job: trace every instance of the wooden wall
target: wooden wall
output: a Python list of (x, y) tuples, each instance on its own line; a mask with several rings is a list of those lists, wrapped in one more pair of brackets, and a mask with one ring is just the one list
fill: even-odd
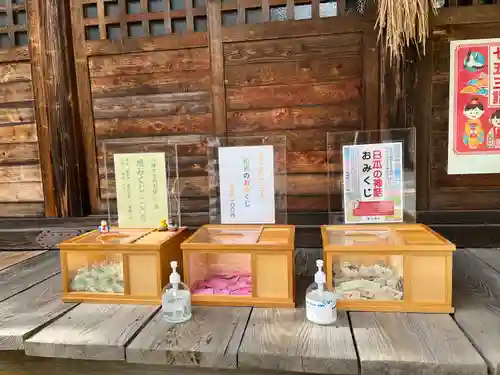
[[(108, 198), (115, 199), (114, 183), (106, 184), (104, 170), (113, 178), (111, 165), (103, 166), (103, 158), (96, 146), (100, 140), (158, 135), (208, 134), (222, 136), (267, 135), (288, 135), (290, 147), (288, 156), (288, 212), (327, 212), (327, 191), (325, 136), (326, 131), (372, 129), (378, 126), (378, 56), (373, 29), (373, 20), (359, 15), (344, 2), (335, 2), (331, 0), (265, 1), (260, 0), (209, 2), (186, 0), (172, 1), (154, 0), (142, 1), (72, 0), (72, 18), (80, 112), (82, 116), (90, 199), (93, 213), (105, 212)], [(208, 185), (205, 148), (180, 146), (181, 181), (183, 222), (192, 225), (208, 222)]]
[[(287, 159), (288, 171), (288, 212), (326, 212), (328, 207), (325, 141), (326, 131), (351, 130), (360, 130), (367, 127), (364, 123), (365, 104), (363, 100), (363, 55), (368, 58), (363, 48), (364, 40), (363, 30), (327, 34), (329, 25), (325, 22), (317, 25), (324, 28), (324, 35), (308, 33), (309, 24), (299, 21), (284, 36), (280, 29), (268, 27), (264, 37), (248, 40), (246, 35), (240, 35), (236, 30), (226, 38), (235, 40), (224, 44), (224, 58), (227, 116), (227, 135), (232, 136), (280, 134), (287, 136), (289, 144)], [(341, 209), (339, 199), (336, 208)]]
[(31, 60), (28, 45), (28, 22), (26, 2), (18, 0), (6, 0), (0, 3), (0, 216), (44, 216), (44, 198), (37, 138), (37, 130), (35, 122), (34, 97), (31, 69)]
[[(213, 134), (211, 78), (206, 18), (206, 6), (194, 3), (168, 3), (161, 1), (85, 1), (77, 0), (72, 3), (72, 15), (79, 95), (87, 100), (80, 101), (84, 132), (85, 149), (90, 191), (90, 199), (93, 213), (107, 212), (107, 198), (115, 199), (114, 178), (112, 166), (107, 166), (110, 183), (106, 184), (101, 148), (95, 148), (101, 140), (123, 138), (192, 133)], [(201, 194), (195, 189), (184, 189), (186, 198), (196, 197)], [(183, 156), (189, 156), (189, 150), (185, 151)], [(184, 185), (190, 181), (182, 180)]]

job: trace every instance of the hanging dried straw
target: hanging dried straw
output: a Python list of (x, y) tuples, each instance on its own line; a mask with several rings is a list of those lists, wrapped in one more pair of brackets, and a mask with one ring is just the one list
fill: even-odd
[(378, 0), (378, 15), (376, 25), (379, 29), (378, 36), (379, 41), (383, 40), (388, 52), (390, 65), (401, 60), (404, 54), (404, 49), (415, 43), (419, 53), (425, 54), (425, 44), (429, 34), (429, 14), (430, 8), (436, 15), (438, 6), (438, 0)]

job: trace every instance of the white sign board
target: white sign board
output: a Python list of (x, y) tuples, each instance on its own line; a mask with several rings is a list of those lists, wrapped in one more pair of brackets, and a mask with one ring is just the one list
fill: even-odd
[(274, 146), (245, 146), (241, 147), (218, 147), (221, 224), (264, 224), (275, 223), (275, 198), (274, 175)]
[(355, 145), (343, 146), (344, 214), (345, 224), (403, 222), (403, 183), (402, 142), (386, 143)]

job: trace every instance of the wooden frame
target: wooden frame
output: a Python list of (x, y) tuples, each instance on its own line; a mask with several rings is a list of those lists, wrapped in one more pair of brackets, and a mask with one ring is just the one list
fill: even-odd
[[(252, 288), (252, 296), (230, 296), (212, 295), (214, 296), (192, 294), (192, 303), (198, 305), (241, 306), (277, 307), (295, 307), (294, 240), (295, 226), (288, 225), (204, 225), (181, 245), (183, 258), (184, 281), (191, 287), (192, 277), (189, 268), (189, 257), (198, 254), (227, 254), (231, 253), (248, 254), (251, 260)], [(200, 240), (203, 235), (211, 231), (231, 231), (258, 230), (262, 228), (255, 243), (226, 244), (216, 243)], [(259, 292), (261, 285), (272, 284), (274, 279), (283, 277), (287, 279), (285, 287), (278, 292), (272, 288)], [(281, 269), (284, 274), (278, 275), (268, 271), (260, 273), (260, 262), (268, 257), (266, 261), (266, 269), (275, 264), (275, 270)]]
[[(71, 239), (60, 244), (60, 255), (63, 290), (62, 301), (67, 302), (118, 303), (161, 305), (162, 290), (167, 283), (171, 271), (170, 266), (170, 261), (178, 261), (181, 267), (182, 263), (180, 245), (188, 236), (187, 228), (181, 228), (173, 236), (168, 236), (168, 232), (160, 232), (155, 229), (131, 229), (127, 231), (138, 231), (147, 233), (133, 239), (127, 244), (100, 243), (83, 241), (99, 232), (92, 231)], [(69, 286), (70, 280), (70, 271), (71, 255), (84, 259), (89, 264), (91, 258), (97, 259), (102, 257), (119, 256), (122, 260), (124, 284), (124, 293), (110, 293), (76, 292), (71, 291)], [(145, 243), (140, 242), (148, 236), (156, 233), (165, 233), (165, 238)], [(146, 283), (144, 279), (154, 271), (154, 275)], [(140, 260), (150, 260), (149, 264), (138, 261), (140, 257), (145, 257)], [(151, 290), (151, 292), (137, 293), (140, 289), (145, 290)], [(147, 289), (148, 283), (155, 286)], [(135, 261), (129, 261), (133, 257)], [(137, 276), (136, 280), (137, 284), (133, 280)], [(151, 265), (155, 269), (150, 269)]]
[[(440, 313), (452, 313), (454, 310), (452, 306), (452, 254), (456, 246), (423, 224), (397, 224), (381, 225), (362, 225), (322, 226), (322, 233), (325, 267), (327, 278), (327, 285), (333, 289), (333, 264), (335, 259), (340, 260), (342, 256), (349, 257), (378, 256), (383, 257), (396, 255), (401, 257), (403, 272), (404, 295), (401, 301), (345, 300), (338, 300), (337, 308), (352, 311), (417, 312)], [(345, 232), (349, 231), (361, 233), (369, 231), (382, 231), (387, 232), (387, 241), (358, 243), (354, 244), (331, 244), (328, 234), (331, 231)], [(417, 275), (416, 268), (420, 269)]]

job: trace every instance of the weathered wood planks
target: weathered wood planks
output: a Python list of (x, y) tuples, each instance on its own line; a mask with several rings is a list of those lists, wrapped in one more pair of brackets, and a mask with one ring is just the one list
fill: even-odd
[(44, 213), (43, 203), (44, 199), (43, 187), (41, 177), (38, 148), (33, 101), (34, 97), (31, 72), (31, 66), (29, 62), (13, 62), (5, 64), (0, 64), (0, 210), (0, 216), (38, 215)]
[(165, 321), (161, 311), (144, 327), (126, 349), (127, 362), (136, 363), (184, 366), (194, 366), (220, 368), (236, 368), (238, 349), (252, 308), (210, 307), (194, 307), (192, 319), (188, 322), (176, 325)]
[[(149, 368), (145, 366), (175, 365), (181, 374), (190, 371), (181, 367), (238, 368), (239, 374), (254, 374), (267, 370), (346, 375), (360, 373), (369, 375), (403, 373), (434, 375), (487, 375), (487, 366), (472, 344), (481, 352), (493, 374), (498, 368), (499, 356), (497, 352), (500, 322), (497, 290), (500, 286), (500, 274), (478, 258), (482, 251), (470, 252), (459, 250), (455, 262), (455, 283), (460, 292), (456, 298), (456, 318), (465, 335), (451, 317), (445, 314), (401, 314), (352, 312), (348, 314), (340, 312), (338, 322), (331, 326), (317, 326), (306, 321), (304, 309), (220, 308), (194, 307), (192, 320), (181, 325), (172, 325), (165, 322), (158, 307), (123, 305), (62, 304), (59, 300), (60, 276), (51, 276), (51, 270), (29, 262), (35, 259), (42, 260), (49, 252), (36, 256), (0, 271), (0, 276), (4, 276), (6, 271), (16, 269), (15, 275), (24, 275), (25, 287), (19, 288), (15, 277), (9, 281), (19, 293), (0, 302), (0, 350), (24, 350), (28, 355), (48, 358), (77, 359), (117, 362), (126, 360), (128, 364), (121, 371), (132, 371)], [(103, 363), (94, 369), (114, 374), (114, 367)], [(26, 363), (48, 363), (54, 359), (40, 360), (29, 358)], [(494, 261), (496, 253), (488, 250), (484, 258)], [(87, 361), (71, 361), (63, 363), (78, 365), (86, 366)]]
[(26, 260), (41, 254), (45, 252), (44, 250), (40, 251), (0, 251), (0, 270), (2, 270), (9, 267)]
[[(288, 22), (291, 34), (284, 35), (284, 26), (271, 23), (249, 28), (242, 34), (220, 27), (221, 9), (207, 6), (209, 33), (204, 36), (187, 33), (182, 41), (175, 35), (139, 41), (127, 40), (117, 47), (107, 40), (84, 42), (84, 32), (75, 36), (76, 52), (82, 63), (78, 63), (80, 90), (86, 98), (90, 86), (92, 98), (83, 113), (93, 108), (93, 117), (84, 118), (84, 131), (86, 135), (87, 163), (93, 164), (96, 156), (101, 170), (101, 161), (94, 148), (94, 139), (197, 133), (237, 136), (283, 134), (289, 138), (290, 177), (289, 212), (327, 212), (328, 192), (326, 183), (310, 184), (311, 180), (326, 180), (325, 132), (335, 130), (360, 130), (363, 126), (363, 53), (363, 21), (352, 17), (353, 26), (341, 30), (323, 21)], [(206, 211), (206, 193), (190, 177), (200, 177), (200, 184), (207, 178), (180, 173), (184, 181), (183, 216), (197, 218)], [(114, 194), (103, 189), (102, 178), (93, 166), (88, 167), (93, 212), (101, 212), (104, 207), (102, 201)], [(78, 29), (90, 23), (76, 6), (72, 18)], [(240, 22), (246, 18), (245, 4), (238, 12)], [(333, 196), (334, 207), (342, 208), (339, 196)], [(222, 11), (230, 9), (227, 4), (221, 4)], [(189, 220), (190, 225), (204, 220)], [(106, 38), (106, 32), (103, 28), (100, 35)], [(167, 28), (172, 26), (168, 19), (165, 24)]]
[(297, 61), (269, 62), (240, 65), (228, 65), (226, 68), (226, 78), (228, 83), (228, 87), (253, 86), (268, 84), (291, 84), (320, 82), (352, 76), (360, 76), (361, 72), (361, 56), (338, 55), (333, 59), (326, 59), (310, 60), (306, 59)]
[(454, 255), (453, 276), (453, 299), (455, 307), (455, 320), (487, 363), (491, 374), (500, 375), (500, 265), (499, 258), (500, 250), (494, 249), (463, 250), (458, 250)]
[[(95, 130), (97, 140), (115, 138), (197, 133), (212, 134), (214, 130), (214, 124), (212, 110), (211, 78), (209, 69), (210, 63), (208, 46), (204, 48), (182, 48), (159, 51), (146, 51), (120, 55), (94, 56), (89, 59), (89, 67), (94, 117), (92, 126)], [(102, 188), (103, 176), (98, 174), (95, 187), (100, 189), (98, 198), (104, 200), (106, 195)], [(97, 156), (98, 170), (103, 171), (102, 158), (98, 150)], [(203, 205), (189, 211), (199, 212), (203, 210)], [(93, 208), (99, 212), (102, 208), (100, 204)], [(180, 148), (181, 156), (185, 155)]]
[(62, 287), (60, 275), (56, 275), (9, 299), (0, 304), (0, 350), (20, 350), (24, 349), (24, 340), (67, 311), (74, 307), (75, 304), (61, 302), (61, 293)]
[[(14, 129), (23, 129), (19, 125), (15, 126), (16, 124), (34, 123), (34, 113), (33, 106), (32, 102), (28, 101), (29, 102), (11, 104), (3, 105), (0, 109), (0, 124), (4, 125), (11, 124)], [(2, 133), (6, 133), (6, 129), (2, 129)], [(35, 126), (32, 124), (31, 126), (34, 131)], [(36, 140), (36, 130), (34, 135)], [(3, 140), (3, 134), (0, 133), (2, 137)], [(11, 127), (7, 127), (8, 130)]]
[(254, 308), (243, 337), (238, 355), (238, 364), (240, 368), (249, 369), (247, 368), (287, 371), (333, 374), (358, 374), (358, 366), (356, 353), (346, 313), (339, 313), (339, 320), (335, 325), (322, 327), (306, 321), (304, 309), (286, 309)]
[[(98, 119), (128, 117), (140, 117), (145, 115), (153, 117), (158, 117), (170, 115), (193, 114), (209, 113), (211, 110), (210, 96), (208, 92), (184, 92), (182, 93), (145, 95), (110, 98), (97, 98), (93, 100), (94, 110), (94, 118)], [(125, 131), (123, 135), (128, 135)]]
[[(337, 110), (340, 110), (347, 106), (346, 101), (356, 103), (360, 97), (361, 83), (359, 78), (355, 78), (351, 80), (346, 79), (336, 82), (320, 83), (310, 82), (305, 85), (301, 84), (284, 84), (268, 86), (249, 86), (238, 88), (228, 88), (226, 92), (229, 111), (268, 108), (276, 108), (276, 102), (279, 102), (281, 107), (289, 107), (309, 105), (332, 105), (342, 103)], [(351, 120), (348, 116), (345, 120)]]
[(194, 48), (183, 50), (157, 51), (146, 53), (135, 53), (106, 56), (94, 56), (89, 59), (89, 67), (91, 77), (100, 77), (112, 75), (129, 75), (151, 73), (173, 73), (181, 71), (185, 72), (202, 70), (209, 71), (209, 65), (208, 50), (205, 48)]
[[(297, 165), (291, 159), (302, 158), (302, 166), (297, 168), (290, 166), (288, 178), (288, 211), (300, 212), (328, 211), (328, 185), (326, 179), (326, 163), (325, 132), (332, 131), (360, 130), (364, 127), (363, 113), (367, 110), (363, 104), (362, 65), (363, 55), (362, 46), (363, 34), (358, 32), (340, 34), (309, 36), (300, 35), (276, 36), (271, 32), (264, 36), (234, 43), (229, 41), (224, 43), (224, 52), (227, 113), (227, 135), (237, 137), (277, 134), (286, 135), (289, 141), (287, 157), (291, 166)], [(340, 196), (333, 196), (332, 205), (341, 209)]]
[(126, 136), (134, 136), (138, 137), (145, 136), (164, 135), (170, 132), (187, 133), (206, 133), (210, 131), (212, 124), (212, 117), (211, 113), (203, 113), (185, 114), (181, 113), (170, 116), (127, 118), (100, 119), (95, 121), (96, 134), (100, 137), (105, 138), (120, 138)]
[(349, 313), (360, 362), (361, 374), (372, 375), (379, 375), (391, 373), (406, 373), (464, 375), (487, 375), (487, 366), (483, 360), (451, 317), (446, 314), (373, 313), (365, 312), (353, 312)]
[(125, 360), (125, 346), (156, 311), (159, 307), (129, 305), (81, 304), (29, 339), (25, 343), (25, 352), (29, 355), (45, 357), (80, 359), (103, 360)]
[(335, 58), (340, 55), (354, 56), (360, 53), (361, 49), (360, 45), (362, 37), (360, 33), (348, 33), (340, 35), (324, 35), (290, 38), (278, 38), (273, 40), (269, 37), (251, 41), (235, 43), (224, 43), (224, 53), (227, 65), (238, 65), (252, 63), (262, 63), (285, 62), (293, 60), (303, 59), (308, 60), (322, 58)]
[(31, 80), (31, 68), (30, 63), (26, 62), (12, 62), (14, 63), (0, 65), (0, 83), (4, 83), (16, 81), (27, 81)]
[(60, 266), (59, 257), (57, 252), (47, 252), (28, 259), (13, 266), (4, 269), (0, 271), (0, 301), (3, 301), (10, 297), (27, 289), (56, 274), (60, 271)]
[[(240, 369), (234, 370), (221, 370), (213, 369), (193, 368), (177, 366), (173, 367), (153, 365), (133, 364), (122, 361), (112, 361), (106, 362), (102, 361), (82, 360), (69, 360), (50, 358), (42, 358), (22, 355), (22, 352), (0, 352), (0, 371), (10, 374), (33, 375), (54, 375), (54, 371), (66, 375), (142, 375), (163, 375), (167, 374), (186, 375), (214, 375), (218, 374), (235, 375), (262, 375), (265, 373), (261, 371)], [(280, 375), (292, 375), (295, 373), (289, 372), (279, 372)], [(267, 372), (267, 374), (273, 374), (278, 372)]]

